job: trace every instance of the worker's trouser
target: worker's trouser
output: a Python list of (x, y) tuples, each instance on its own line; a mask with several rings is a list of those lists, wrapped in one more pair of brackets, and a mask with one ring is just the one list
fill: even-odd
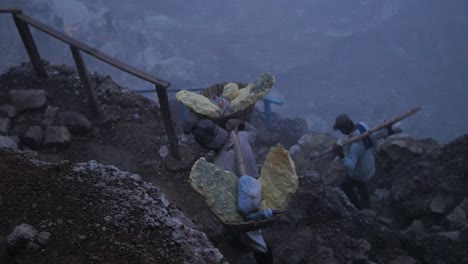
[[(346, 175), (343, 181), (340, 186), (340, 187), (347, 196), (352, 204), (358, 209), (362, 209), (369, 208), (370, 204), (369, 199), (369, 193), (367, 187), (366, 182), (364, 182), (352, 179), (349, 175)], [(359, 195), (359, 199), (356, 193), (356, 189)]]
[(266, 244), (263, 238), (261, 230), (257, 230), (255, 231), (251, 231), (243, 233), (240, 234), (240, 239), (242, 243), (255, 252), (265, 253), (269, 251)]

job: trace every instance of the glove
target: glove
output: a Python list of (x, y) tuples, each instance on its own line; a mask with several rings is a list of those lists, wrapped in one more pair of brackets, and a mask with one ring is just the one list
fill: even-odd
[(393, 125), (386, 127), (388, 136), (394, 135), (394, 134), (402, 132), (402, 127), (400, 122), (399, 122), (392, 124)]
[(243, 121), (239, 119), (229, 119), (226, 124), (225, 126), (228, 131), (233, 131), (231, 130), (237, 131), (241, 128), (243, 127)]
[(401, 133), (403, 131), (403, 127), (401, 123), (402, 122), (396, 122), (398, 123), (394, 123), (391, 127), (391, 129), (392, 129), (394, 133)]
[(332, 147), (332, 151), (335, 156), (339, 156), (342, 160), (345, 157), (343, 147), (340, 145), (336, 143), (334, 143), (334, 145)]

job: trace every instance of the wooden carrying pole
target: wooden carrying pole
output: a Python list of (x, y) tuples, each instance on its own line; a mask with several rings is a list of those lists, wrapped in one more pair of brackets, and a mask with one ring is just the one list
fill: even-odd
[(229, 133), (234, 144), (234, 146), (236, 157), (237, 162), (240, 174), (242, 174), (240, 176), (246, 175), (246, 171), (244, 159), (242, 154), (242, 150), (241, 148), (239, 139), (237, 134), (234, 130)]
[[(383, 123), (383, 124), (377, 126), (369, 130), (364, 133), (349, 139), (340, 145), (342, 146), (348, 145), (350, 144), (363, 139), (363, 138), (368, 136), (375, 132), (392, 125), (420, 111), (422, 107), (417, 107), (403, 114)], [(321, 152), (318, 156), (322, 156), (333, 151), (333, 147), (328, 147), (325, 151)]]

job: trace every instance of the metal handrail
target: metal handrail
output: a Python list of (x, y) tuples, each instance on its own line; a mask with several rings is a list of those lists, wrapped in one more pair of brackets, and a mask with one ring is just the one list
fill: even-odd
[(159, 101), (164, 124), (170, 147), (171, 153), (175, 159), (180, 159), (180, 155), (178, 149), (178, 143), (172, 122), (167, 92), (167, 88), (171, 85), (169, 81), (157, 78), (115, 58), (103, 53), (96, 49), (62, 33), (24, 14), (20, 8), (1, 8), (0, 13), (11, 13), (34, 69), (38, 77), (47, 78), (48, 76), (29, 28), (29, 25), (69, 45), (83, 85), (86, 89), (93, 109), (102, 121), (103, 117), (94, 88), (91, 84), (86, 66), (80, 52), (82, 51), (125, 72), (154, 84)]
[(22, 9), (18, 8), (2, 8), (1, 10), (0, 8), (0, 13), (22, 13)]
[(127, 64), (117, 59), (105, 54), (94, 48), (93, 48), (86, 44), (64, 34), (63, 33), (53, 29), (46, 25), (24, 14), (19, 13), (15, 16), (20, 19), (39, 30), (48, 34), (70, 45), (79, 49), (88, 54), (113, 66), (128, 73), (154, 84), (160, 85), (166, 88), (172, 85), (168, 81), (153, 77), (153, 76)]

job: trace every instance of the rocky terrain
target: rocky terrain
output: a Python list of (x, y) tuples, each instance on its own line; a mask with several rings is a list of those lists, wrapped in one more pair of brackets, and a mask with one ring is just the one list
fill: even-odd
[[(218, 249), (214, 248), (205, 235), (196, 229), (192, 221), (170, 203), (159, 189), (148, 183), (141, 181), (140, 175), (121, 171), (113, 166), (105, 166), (93, 161), (85, 163), (72, 164), (68, 161), (52, 164), (30, 160), (22, 155), (1, 151), (0, 168), (2, 172), (0, 183), (2, 213), (0, 217), (2, 245), (6, 243), (11, 256), (3, 254), (0, 258), (7, 263), (11, 258), (20, 263), (222, 263), (224, 258)], [(13, 232), (5, 237), (13, 228)]]
[[(85, 92), (74, 69), (65, 66), (47, 65), (49, 79), (37, 79), (30, 65), (24, 64), (7, 71), (0, 76), (0, 146), (10, 148), (0, 152), (0, 257), (11, 263), (144, 263), (249, 263), (254, 257), (238, 243), (237, 235), (225, 229), (187, 181), (191, 165), (199, 156), (211, 160), (214, 154), (201, 149), (176, 126), (183, 160), (178, 162), (170, 157), (157, 103), (117, 85), (108, 77), (92, 74), (92, 81), (96, 88), (105, 119), (100, 121), (93, 115)], [(285, 119), (278, 115), (274, 116), (275, 128), (266, 128), (261, 111), (254, 111), (250, 120), (262, 133), (254, 148), (260, 166), (270, 146), (279, 142), (289, 149), (295, 161), (300, 180), (299, 189), (289, 208), (279, 222), (264, 230), (265, 238), (272, 249), (277, 263), (463, 263), (468, 261), (467, 178), (468, 143), (466, 134), (446, 145), (440, 145), (432, 139), (415, 139), (407, 135), (394, 136), (384, 141), (377, 157), (378, 171), (371, 181), (372, 209), (363, 211), (356, 210), (337, 187), (342, 177), (342, 169), (338, 161), (322, 159), (309, 160), (310, 154), (322, 150), (335, 140), (331, 135), (308, 131), (304, 119)]]
[[(299, 171), (310, 171), (302, 175), (300, 187), (290, 211), (290, 221), (302, 224), (301, 239), (293, 248), (302, 250), (305, 260), (309, 251), (313, 250), (321, 257), (324, 263), (344, 263), (350, 261), (366, 263), (463, 263), (468, 260), (467, 234), (468, 228), (466, 205), (468, 181), (467, 176), (468, 169), (467, 160), (468, 139), (466, 135), (442, 147), (431, 139), (417, 140), (405, 135), (397, 135), (389, 138), (383, 143), (377, 157), (378, 171), (370, 183), (372, 209), (359, 212), (342, 197), (343, 193), (336, 188), (341, 179), (342, 169), (337, 161), (331, 161), (327, 164), (315, 161), (307, 165), (307, 170), (297, 163)], [(295, 155), (296, 159), (304, 152), (324, 150), (323, 143), (331, 139), (323, 135), (311, 135), (299, 141)]]

